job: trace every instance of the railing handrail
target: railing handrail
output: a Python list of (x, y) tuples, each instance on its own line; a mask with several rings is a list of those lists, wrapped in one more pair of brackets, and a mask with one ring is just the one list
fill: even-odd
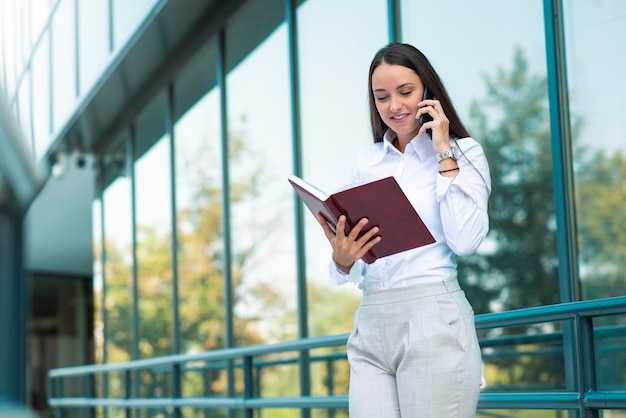
[[(134, 360), (116, 363), (85, 365), (53, 369), (49, 371), (49, 377), (75, 376), (116, 371), (143, 369), (156, 366), (175, 364), (197, 361), (216, 361), (231, 360), (248, 356), (256, 356), (291, 351), (298, 351), (345, 345), (349, 333), (342, 333), (333, 335), (310, 337), (276, 343), (252, 345), (232, 348), (225, 348), (190, 354), (178, 354), (146, 359)], [(524, 325), (535, 323), (571, 319), (575, 315), (583, 317), (612, 315), (626, 312), (626, 296), (605, 299), (574, 302), (537, 307), (523, 308), (509, 311), (476, 315), (476, 329), (483, 329)]]
[(170, 355), (152, 358), (115, 363), (88, 365), (53, 369), (48, 372), (49, 377), (64, 377), (84, 375), (95, 373), (102, 373), (115, 371), (144, 369), (150, 367), (199, 361), (205, 361), (209, 362), (216, 361), (232, 360), (248, 356), (256, 356), (291, 351), (299, 351), (345, 345), (349, 333), (343, 333), (327, 336), (311, 337), (288, 341), (268, 344), (260, 344), (231, 348), (216, 349), (199, 353)]
[[(338, 395), (260, 398), (254, 397), (201, 397), (131, 398), (57, 397), (52, 392), (48, 400), (51, 407), (113, 407), (136, 408), (188, 407), (240, 409), (275, 408), (285, 407), (294, 408), (347, 408), (347, 395)], [(301, 351), (345, 345), (349, 334), (343, 333), (334, 335), (311, 337), (282, 342), (212, 350), (206, 352), (190, 354), (181, 354), (117, 363), (69, 367), (50, 370), (48, 374), (50, 382), (60, 378), (100, 374), (118, 371), (130, 372), (136, 370), (198, 361), (219, 362), (285, 352)], [(482, 392), (479, 401), (478, 409), (579, 409), (583, 404), (585, 408), (608, 409), (626, 409), (626, 391), (581, 390), (577, 391), (566, 390), (538, 392)], [(497, 328), (576, 319), (583, 319), (591, 325), (590, 318), (626, 313), (626, 296), (575, 302), (519, 309), (510, 311), (476, 315), (476, 329)]]

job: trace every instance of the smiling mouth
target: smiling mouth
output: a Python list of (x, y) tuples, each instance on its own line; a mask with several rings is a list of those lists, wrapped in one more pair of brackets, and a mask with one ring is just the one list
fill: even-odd
[(397, 115), (391, 116), (391, 120), (395, 121), (396, 122), (401, 122), (407, 119), (409, 115), (407, 114), (403, 114), (401, 115)]

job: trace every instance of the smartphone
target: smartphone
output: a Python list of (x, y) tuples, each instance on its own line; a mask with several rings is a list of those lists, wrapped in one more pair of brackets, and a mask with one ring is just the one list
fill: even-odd
[[(421, 126), (425, 123), (433, 120), (430, 114), (426, 113), (421, 115), (420, 114), (419, 123)], [(426, 88), (425, 86), (422, 100), (434, 99), (433, 95), (427, 87)], [(432, 129), (428, 128), (426, 131), (431, 138), (432, 140)]]
[[(427, 113), (420, 115), (419, 122), (421, 126), (425, 123), (433, 120), (431, 116)], [(427, 87), (426, 88), (425, 86), (422, 100), (427, 100), (432, 99), (435, 97), (433, 95)]]

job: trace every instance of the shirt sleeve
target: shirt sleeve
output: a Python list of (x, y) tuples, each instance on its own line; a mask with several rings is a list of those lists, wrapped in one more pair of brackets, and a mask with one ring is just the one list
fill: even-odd
[(462, 256), (474, 253), (486, 235), (489, 229), (489, 223), (487, 210), (491, 186), (490, 174), (487, 160), (480, 144), (471, 138), (463, 138), (456, 143), (465, 145), (460, 148), (462, 152), (458, 162), (460, 170), (455, 178), (451, 178), (438, 175), (437, 182), (437, 199), (440, 205), (440, 213), (443, 229), (448, 245), (455, 254)]
[(329, 263), (329, 284), (337, 286), (350, 282), (351, 283), (360, 283), (362, 279), (363, 275), (363, 266), (364, 262), (361, 260), (356, 260), (348, 274), (345, 273), (338, 268), (335, 262), (331, 259)]

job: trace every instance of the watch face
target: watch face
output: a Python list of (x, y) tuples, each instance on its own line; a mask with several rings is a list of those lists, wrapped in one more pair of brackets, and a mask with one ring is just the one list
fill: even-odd
[(450, 158), (456, 160), (456, 152), (455, 148), (452, 148), (438, 153), (437, 158), (438, 156), (438, 161), (440, 162), (445, 159)]

